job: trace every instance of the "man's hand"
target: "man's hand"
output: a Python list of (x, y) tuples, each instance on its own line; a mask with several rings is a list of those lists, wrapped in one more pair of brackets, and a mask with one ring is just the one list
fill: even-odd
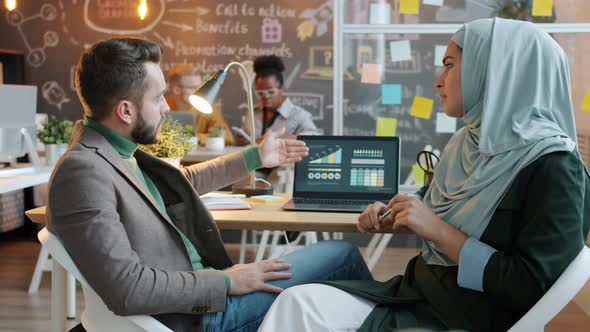
[(230, 278), (231, 282), (230, 295), (242, 295), (258, 291), (264, 291), (274, 293), (279, 293), (284, 289), (264, 283), (273, 280), (287, 279), (291, 278), (292, 274), (287, 272), (276, 272), (289, 269), (291, 265), (282, 261), (281, 259), (271, 259), (249, 264), (237, 264), (225, 271)]
[(241, 135), (237, 134), (235, 135), (234, 136), (235, 140), (234, 140), (236, 145), (241, 146), (247, 145), (250, 144), (249, 140)]
[(277, 131), (271, 131), (266, 134), (258, 146), (263, 167), (270, 168), (276, 167), (282, 164), (298, 162), (299, 161), (308, 154), (308, 148), (303, 141), (292, 139), (283, 139), (279, 137), (284, 134), (285, 129), (283, 128)]

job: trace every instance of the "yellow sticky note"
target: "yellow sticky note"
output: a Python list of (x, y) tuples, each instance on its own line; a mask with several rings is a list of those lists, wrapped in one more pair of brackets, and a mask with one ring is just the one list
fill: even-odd
[(412, 168), (413, 173), (414, 177), (414, 184), (424, 184), (424, 177), (425, 173), (422, 169), (418, 164), (414, 164)]
[(432, 113), (433, 105), (433, 99), (415, 96), (413, 102), (410, 114), (412, 116), (425, 119), (430, 119)]
[(535, 16), (552, 16), (552, 14), (553, 0), (533, 0), (532, 9), (532, 15)]
[(586, 92), (583, 100), (581, 108), (583, 111), (590, 112), (590, 91), (588, 92)]
[(397, 124), (397, 119), (394, 118), (380, 117), (377, 119), (376, 132), (376, 136), (396, 136)]
[(400, 0), (399, 9), (400, 13), (403, 14), (413, 14), (418, 15), (420, 10), (420, 1), (418, 0)]
[(381, 64), (363, 64), (362, 67), (362, 72), (361, 81), (362, 83), (375, 84), (380, 84), (381, 82), (382, 67)]

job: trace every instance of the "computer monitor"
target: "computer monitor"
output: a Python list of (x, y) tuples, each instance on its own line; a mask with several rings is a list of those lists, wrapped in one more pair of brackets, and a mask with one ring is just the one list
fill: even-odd
[(29, 153), (33, 163), (38, 163), (38, 158), (34, 145), (36, 134), (35, 118), (37, 103), (37, 86), (15, 85), (1, 84), (0, 88), (0, 128), (0, 160), (11, 160), (25, 155)]
[(194, 112), (186, 111), (172, 111), (168, 113), (169, 118), (178, 122), (184, 126), (189, 125), (196, 131), (195, 124), (196, 126), (196, 115)]

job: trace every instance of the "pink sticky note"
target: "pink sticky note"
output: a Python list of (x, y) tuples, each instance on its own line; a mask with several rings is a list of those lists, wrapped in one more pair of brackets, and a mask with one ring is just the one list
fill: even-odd
[(381, 78), (382, 68), (381, 64), (363, 64), (362, 67), (362, 74), (361, 81), (362, 83), (373, 84), (381, 84)]

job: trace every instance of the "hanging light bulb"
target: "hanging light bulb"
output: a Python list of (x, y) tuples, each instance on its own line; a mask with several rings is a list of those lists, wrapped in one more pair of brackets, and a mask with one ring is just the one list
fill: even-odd
[(139, 16), (141, 20), (144, 20), (147, 15), (148, 11), (147, 0), (140, 0), (140, 5), (139, 3), (138, 10)]
[(5, 0), (5, 6), (7, 10), (11, 11), (15, 9), (16, 9), (16, 0)]

